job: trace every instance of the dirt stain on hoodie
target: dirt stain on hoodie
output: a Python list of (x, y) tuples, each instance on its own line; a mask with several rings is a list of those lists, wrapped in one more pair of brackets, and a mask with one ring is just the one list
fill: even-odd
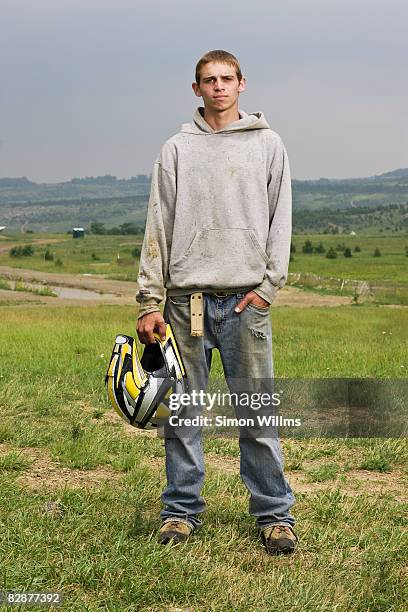
[(159, 257), (160, 252), (159, 250), (159, 246), (156, 240), (150, 235), (149, 235), (147, 239), (147, 254), (149, 258), (154, 259), (158, 257)]

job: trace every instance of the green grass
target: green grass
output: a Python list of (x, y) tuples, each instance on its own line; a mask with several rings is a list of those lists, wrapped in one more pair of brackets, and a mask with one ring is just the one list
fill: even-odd
[(391, 471), (392, 467), (390, 462), (388, 458), (380, 451), (376, 450), (377, 451), (372, 451), (368, 454), (360, 465), (361, 469), (369, 470), (370, 471), (387, 472)]
[[(407, 369), (408, 315), (405, 309), (390, 310), (371, 306), (332, 308), (315, 308), (308, 309), (287, 307), (272, 309), (275, 373), (276, 377), (352, 377), (405, 378)], [(41, 379), (45, 371), (63, 384), (66, 379), (65, 371), (77, 377), (71, 392), (80, 391), (79, 384), (100, 394), (100, 382), (105, 372), (115, 336), (120, 332), (135, 335), (136, 309), (132, 307), (108, 306), (87, 307), (48, 307), (43, 309), (23, 307), (17, 309), (3, 308), (3, 321), (0, 372), (7, 379), (14, 376), (16, 366), (26, 369), (30, 374), (30, 383), (35, 385), (37, 378)], [(216, 352), (212, 375), (222, 376), (221, 362)]]
[[(312, 480), (308, 493), (297, 492), (295, 511), (301, 544), (298, 554), (290, 558), (274, 558), (265, 554), (248, 513), (248, 494), (238, 475), (239, 449), (236, 439), (206, 438), (207, 476), (203, 493), (208, 506), (202, 530), (184, 546), (164, 547), (156, 543), (161, 490), (165, 482), (164, 445), (156, 436), (130, 431), (116, 418), (106, 399), (103, 380), (115, 335), (120, 332), (134, 334), (135, 308), (118, 306), (72, 307), (1, 306), (2, 326), (0, 341), (0, 553), (2, 560), (1, 589), (62, 591), (65, 611), (159, 611), (192, 610), (203, 611), (258, 610), (327, 612), (404, 610), (403, 567), (406, 555), (406, 508), (399, 498), (399, 480), (391, 491), (370, 493), (368, 488), (348, 496), (346, 486), (348, 475), (365, 466), (380, 477), (397, 478), (408, 457), (406, 439), (282, 440), (288, 475)], [(406, 376), (407, 317), (405, 310), (390, 310), (366, 306), (350, 307), (331, 309), (275, 308), (272, 313), (276, 375), (281, 377), (374, 376), (396, 378)], [(42, 478), (34, 478), (33, 468), (42, 460)], [(214, 375), (221, 374), (219, 355), (215, 356)], [(49, 504), (57, 507), (59, 512), (48, 512)]]
[[(289, 272), (294, 273), (310, 273), (325, 277), (364, 280), (379, 284), (394, 283), (408, 283), (408, 260), (404, 251), (408, 243), (408, 237), (402, 234), (396, 235), (384, 235), (378, 234), (370, 236), (328, 235), (316, 235), (294, 235), (292, 240), (296, 247), (294, 261), (290, 263)], [(9, 246), (30, 244), (34, 245), (34, 256), (27, 258), (11, 258), (7, 250), (0, 252), (0, 265), (54, 272), (102, 274), (123, 280), (136, 280), (138, 260), (130, 255), (135, 246), (141, 246), (142, 236), (87, 236), (83, 239), (74, 239), (68, 234), (31, 234), (27, 236), (2, 236), (2, 247)], [(351, 258), (345, 258), (340, 251), (336, 260), (326, 259), (325, 254), (302, 254), (302, 246), (308, 238), (315, 246), (321, 241), (326, 249), (344, 243), (353, 250), (356, 245), (360, 246), (361, 252), (357, 253), (353, 252)], [(54, 261), (44, 261), (44, 255), (47, 248), (54, 256)], [(372, 257), (376, 246), (380, 249), (382, 256), (378, 258)], [(58, 260), (62, 262), (62, 266), (55, 265)]]
[(328, 480), (332, 480), (336, 477), (340, 470), (339, 464), (335, 463), (326, 463), (308, 472), (309, 482), (324, 482)]
[[(352, 236), (351, 235), (295, 235), (292, 240), (296, 248), (294, 255), (294, 261), (290, 262), (289, 273), (308, 273), (320, 276), (368, 281), (379, 284), (386, 283), (408, 283), (408, 260), (405, 253), (405, 249), (408, 244), (408, 237), (403, 235), (389, 236), (376, 235), (370, 236)], [(327, 259), (325, 254), (302, 254), (302, 246), (308, 238), (316, 247), (321, 241), (327, 250), (331, 247), (335, 248), (339, 244), (344, 244), (352, 249), (352, 258), (345, 258), (342, 252), (337, 252), (337, 259)], [(377, 246), (383, 256), (377, 258), (373, 257), (374, 250)], [(361, 252), (354, 253), (354, 248), (357, 244), (361, 248)]]
[(14, 287), (14, 291), (21, 292), (27, 292), (29, 291), (29, 287), (22, 281), (20, 280), (16, 280)]
[[(36, 234), (30, 236), (30, 241), (24, 236), (14, 236), (0, 246), (4, 248), (6, 244), (12, 245), (23, 245), (29, 242), (34, 248), (34, 255), (28, 258), (11, 258), (7, 249), (0, 253), (0, 264), (17, 268), (28, 268), (41, 271), (61, 273), (100, 274), (122, 280), (136, 280), (138, 260), (133, 257), (131, 253), (134, 248), (141, 245), (142, 236), (87, 236), (83, 239), (73, 239), (71, 235), (63, 234)], [(44, 256), (47, 249), (54, 255), (53, 261), (44, 260)]]
[[(244, 491), (223, 492), (223, 497), (208, 514), (206, 523), (195, 543), (182, 547), (159, 547), (154, 540), (157, 483), (150, 472), (136, 470), (117, 487), (107, 486), (87, 492), (66, 487), (58, 492), (63, 515), (57, 518), (43, 514), (42, 509), (50, 496), (29, 492), (22, 498), (18, 487), (8, 480), (2, 484), (14, 511), (3, 515), (4, 528), (13, 530), (13, 566), (8, 568), (5, 586), (9, 588), (30, 583), (34, 590), (62, 589), (66, 610), (196, 610), (372, 610), (403, 609), (403, 581), (404, 539), (400, 530), (401, 510), (387, 498), (369, 500), (348, 498), (337, 492), (299, 497), (299, 512), (304, 513), (303, 528), (308, 547), (302, 554), (290, 559), (274, 559), (266, 556), (254, 536), (250, 521), (240, 516), (246, 508)], [(389, 517), (380, 527), (381, 512)], [(215, 505), (214, 494), (207, 499)]]
[(23, 471), (29, 467), (33, 462), (20, 453), (15, 451), (12, 451), (7, 454), (0, 456), (0, 472), (3, 471)]
[(275, 371), (277, 376), (299, 378), (306, 377), (378, 377), (403, 378), (407, 376), (408, 313), (404, 309), (392, 311), (392, 318), (389, 311), (373, 306), (362, 306), (358, 308), (349, 306), (333, 309), (318, 308), (306, 309), (290, 308), (272, 309), (272, 324), (273, 330)]
[(10, 283), (5, 279), (0, 277), (0, 289), (7, 290), (12, 290), (12, 287)]

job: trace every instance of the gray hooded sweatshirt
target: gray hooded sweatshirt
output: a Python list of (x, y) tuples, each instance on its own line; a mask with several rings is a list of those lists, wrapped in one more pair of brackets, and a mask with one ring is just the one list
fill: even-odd
[(139, 317), (158, 310), (166, 289), (168, 295), (188, 294), (197, 291), (212, 293), (253, 290), (271, 304), (278, 289), (284, 286), (287, 276), (290, 251), (291, 229), (291, 185), (289, 165), (285, 148), (279, 135), (271, 130), (262, 113), (247, 114), (239, 110), (240, 119), (215, 132), (203, 118), (203, 108), (195, 111), (193, 124), (183, 124), (181, 131), (164, 143), (153, 170), (145, 236), (142, 249), (138, 279), (139, 291), (136, 298), (140, 304)]

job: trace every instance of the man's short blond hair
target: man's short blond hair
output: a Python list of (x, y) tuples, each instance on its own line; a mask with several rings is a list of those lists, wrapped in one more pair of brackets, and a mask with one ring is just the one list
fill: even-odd
[(200, 76), (201, 70), (206, 63), (215, 62), (227, 64), (231, 66), (235, 69), (238, 81), (242, 81), (242, 74), (239, 62), (235, 56), (228, 52), (223, 50), (214, 50), (208, 52), (200, 58), (196, 66), (195, 73), (196, 84), (200, 84)]

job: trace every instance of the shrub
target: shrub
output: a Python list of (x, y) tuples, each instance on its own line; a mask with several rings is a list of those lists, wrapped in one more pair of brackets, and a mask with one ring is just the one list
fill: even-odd
[(63, 265), (63, 263), (61, 259), (57, 259), (55, 262), (55, 265), (59, 267), (62, 267)]
[(32, 256), (34, 253), (34, 249), (32, 245), (24, 245), (26, 246), (15, 247), (11, 248), (9, 252), (10, 256), (15, 258)]
[(94, 260), (95, 261), (101, 259), (94, 253), (92, 253), (91, 256), (92, 260)]
[(361, 249), (357, 244), (354, 249), (354, 252), (361, 252)]
[(311, 241), (310, 240), (306, 240), (302, 248), (303, 253), (309, 254), (313, 253), (313, 246)]
[(22, 247), (22, 252), (23, 256), (32, 256), (34, 253), (34, 249), (32, 245), (24, 245), (26, 246)]
[(54, 260), (54, 256), (52, 252), (47, 248), (44, 255), (44, 259), (47, 261), (52, 261)]
[[(296, 247), (294, 243), (292, 242), (291, 241), (290, 248), (290, 253), (295, 253), (296, 251)], [(407, 248), (407, 253), (408, 251), (408, 246)]]
[(137, 246), (133, 248), (131, 252), (132, 257), (136, 258), (140, 257), (141, 252), (141, 248)]
[(352, 253), (350, 248), (349, 247), (345, 247), (347, 248), (345, 249), (343, 255), (344, 253), (344, 257), (349, 258), (353, 257), (352, 256)]
[(140, 226), (138, 226), (132, 222), (128, 222), (123, 224), (118, 227), (113, 227), (106, 230), (106, 233), (112, 235), (135, 235), (140, 234), (141, 236), (144, 232), (144, 229)]
[(90, 232), (95, 235), (105, 235), (106, 233), (106, 229), (104, 223), (95, 221), (91, 223), (90, 228)]
[(325, 247), (324, 247), (322, 242), (320, 242), (318, 246), (314, 249), (316, 253), (325, 253), (326, 251)]
[(380, 257), (381, 255), (381, 253), (379, 249), (377, 248), (376, 248), (373, 254), (374, 257)]
[(326, 254), (326, 258), (333, 259), (337, 258), (337, 254), (333, 247), (330, 247)]

